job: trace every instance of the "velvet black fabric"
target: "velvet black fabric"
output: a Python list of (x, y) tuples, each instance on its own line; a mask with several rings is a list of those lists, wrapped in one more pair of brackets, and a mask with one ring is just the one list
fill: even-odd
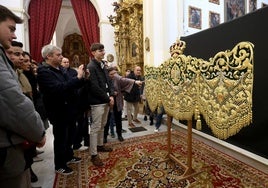
[[(267, 96), (268, 88), (268, 52), (268, 25), (267, 27), (268, 19), (268, 7), (265, 7), (237, 19), (221, 24), (216, 27), (201, 31), (201, 32), (181, 38), (181, 40), (186, 41), (186, 48), (184, 52), (185, 55), (189, 55), (207, 60), (218, 52), (233, 48), (236, 44), (242, 41), (248, 41), (254, 44), (254, 75), (253, 98), (253, 122), (251, 125), (244, 128), (237, 134), (227, 139), (226, 141), (263, 157), (268, 158), (268, 150), (267, 146), (268, 140), (268, 95)], [(206, 125), (203, 125), (204, 129), (202, 131), (208, 134), (212, 134), (210, 130)]]

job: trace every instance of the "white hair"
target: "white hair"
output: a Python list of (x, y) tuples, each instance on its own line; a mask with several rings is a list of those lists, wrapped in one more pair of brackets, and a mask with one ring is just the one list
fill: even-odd
[(61, 53), (62, 51), (62, 49), (56, 46), (52, 45), (46, 45), (42, 47), (41, 53), (43, 58), (46, 59), (47, 55), (51, 54), (56, 50), (60, 51)]

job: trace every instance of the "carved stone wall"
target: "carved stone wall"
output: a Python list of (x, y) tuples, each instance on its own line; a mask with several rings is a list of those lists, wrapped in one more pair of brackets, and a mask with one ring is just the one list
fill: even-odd
[(142, 0), (123, 0), (119, 3), (115, 2), (113, 3), (114, 9), (116, 16), (111, 15), (108, 17), (112, 26), (114, 27), (115, 33), (115, 48), (117, 60), (117, 64), (121, 72), (124, 73), (126, 69), (132, 69), (137, 65), (143, 67), (144, 64), (143, 59), (143, 19), (142, 4)]

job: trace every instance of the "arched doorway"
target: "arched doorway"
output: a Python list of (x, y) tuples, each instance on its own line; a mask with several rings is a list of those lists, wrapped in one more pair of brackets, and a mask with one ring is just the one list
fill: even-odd
[[(99, 22), (99, 17), (93, 4), (89, 1), (76, 1), (64, 0), (47, 0), (46, 2), (40, 0), (36, 1), (30, 1), (29, 7), (28, 11), (30, 16), (29, 23), (30, 52), (34, 58), (38, 61), (42, 61), (41, 52), (41, 48), (45, 45), (51, 43), (56, 45), (60, 47), (63, 46), (64, 41), (66, 34), (71, 35), (75, 33), (81, 36), (83, 35), (82, 46), (89, 50), (91, 43), (100, 41), (99, 37), (100, 33), (98, 24)], [(85, 52), (79, 52), (83, 56), (78, 55), (80, 64), (85, 62), (87, 63), (89, 59), (83, 53)], [(71, 62), (73, 57), (71, 57), (68, 50), (64, 49), (65, 53), (63, 55), (69, 56)], [(49, 11), (48, 7), (54, 7), (56, 11)], [(55, 7), (53, 6), (56, 1), (58, 5)], [(75, 47), (79, 43), (74, 43)], [(77, 15), (73, 14), (75, 9), (76, 14)], [(80, 7), (83, 7), (80, 12)], [(80, 22), (79, 27), (77, 22)], [(46, 3), (46, 6), (43, 4)], [(79, 18), (77, 14), (80, 16)]]

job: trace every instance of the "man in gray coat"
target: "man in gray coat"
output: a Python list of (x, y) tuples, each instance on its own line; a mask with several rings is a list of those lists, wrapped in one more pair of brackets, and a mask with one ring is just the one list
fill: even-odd
[(23, 94), (18, 82), (17, 76), (13, 69), (13, 64), (7, 57), (4, 50), (10, 48), (12, 39), (16, 39), (15, 31), (16, 29), (16, 23), (22, 23), (22, 20), (5, 7), (0, 4), (0, 84), (0, 158), (0, 187), (7, 187), (26, 188), (31, 187), (30, 180), (30, 175), (29, 168), (25, 169), (24, 149), (23, 147), (30, 143), (34, 144), (38, 147), (42, 147), (46, 142), (44, 126), (39, 114), (35, 110), (32, 101)]

